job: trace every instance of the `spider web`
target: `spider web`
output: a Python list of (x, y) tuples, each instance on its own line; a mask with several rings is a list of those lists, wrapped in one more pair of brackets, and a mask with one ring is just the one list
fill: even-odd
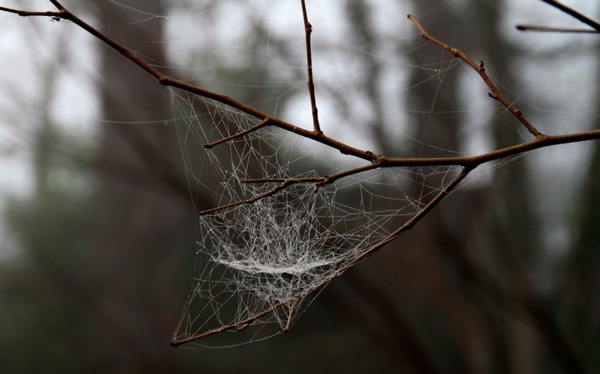
[[(455, 166), (395, 168), (377, 169), (347, 177), (317, 189), (312, 179), (323, 175), (315, 171), (316, 165), (329, 164), (325, 173), (336, 172), (334, 157), (316, 144), (274, 127), (265, 127), (250, 132), (260, 120), (217, 102), (173, 89), (171, 95), (187, 176), (191, 187), (201, 185), (205, 199), (210, 194), (215, 206), (225, 208), (199, 213), (199, 237), (197, 247), (196, 274), (173, 340), (175, 346), (189, 341), (202, 346), (223, 346), (257, 341), (289, 330), (312, 301), (330, 280), (361, 260), (367, 251), (421, 211), (426, 205), (462, 168)], [(205, 151), (210, 167), (193, 171), (194, 155), (186, 152), (190, 144), (212, 144), (229, 138)], [(306, 183), (294, 183), (274, 192), (281, 179), (305, 178)], [(207, 185), (206, 173), (213, 173), (218, 185)], [(221, 332), (235, 332), (235, 338), (223, 337)]]

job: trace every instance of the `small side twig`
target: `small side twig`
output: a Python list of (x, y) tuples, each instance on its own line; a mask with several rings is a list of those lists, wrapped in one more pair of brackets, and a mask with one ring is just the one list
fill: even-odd
[(522, 31), (548, 32), (561, 33), (568, 33), (589, 34), (599, 34), (600, 30), (571, 28), (561, 27), (544, 26), (521, 24), (515, 26), (517, 30)]
[(291, 328), (291, 326), (296, 309), (301, 299), (300, 296), (296, 296), (292, 298), (289, 308), (288, 315), (285, 326), (282, 328), (282, 332), (284, 333), (288, 332)]
[(196, 335), (181, 339), (172, 341), (169, 345), (175, 347), (208, 337), (225, 331), (236, 329), (238, 331), (242, 331), (261, 318), (277, 310), (291, 301), (287, 300), (273, 305), (243, 320), (227, 324), (204, 332)]
[(11, 8), (0, 6), (0, 11), (10, 13), (16, 14), (22, 17), (38, 16), (47, 17), (56, 20), (64, 19), (64, 11), (30, 11), (18, 9)]
[(205, 148), (210, 149), (217, 145), (227, 142), (236, 138), (243, 137), (268, 125), (271, 118), (266, 118), (257, 124), (247, 129), (226, 137), (225, 137), (213, 142), (205, 144)]
[(300, 183), (300, 181), (295, 179), (286, 179), (278, 185), (272, 189), (264, 193), (245, 200), (236, 201), (231, 203), (215, 207), (210, 209), (204, 210), (199, 212), (199, 215), (205, 215), (213, 213), (235, 207), (241, 205), (247, 204), (251, 204), (263, 199), (274, 195), (280, 191), (284, 190), (289, 186), (293, 184)]

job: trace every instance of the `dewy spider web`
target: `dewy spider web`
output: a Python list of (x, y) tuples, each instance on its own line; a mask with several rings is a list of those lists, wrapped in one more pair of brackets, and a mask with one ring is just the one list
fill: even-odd
[[(319, 176), (313, 169), (315, 158), (321, 165), (329, 157), (321, 156), (317, 144), (303, 142), (300, 137), (269, 126), (250, 131), (261, 121), (218, 102), (173, 89), (171, 93), (187, 174), (191, 184), (205, 184), (206, 175), (197, 175), (191, 166), (193, 162), (185, 152), (189, 145), (219, 143), (207, 150), (207, 156), (219, 185), (209, 188), (214, 194), (215, 206), (223, 208), (199, 215), (199, 236), (197, 254), (197, 272), (172, 343), (176, 345), (192, 342), (205, 346), (221, 346), (260, 340), (289, 329), (318, 293), (330, 280), (361, 260), (366, 251), (419, 212), (462, 168), (455, 166), (436, 166), (376, 169), (344, 178), (316, 189), (313, 179)], [(293, 183), (273, 193), (281, 179), (304, 178), (304, 183)], [(216, 335), (221, 332), (238, 332), (234, 341)]]

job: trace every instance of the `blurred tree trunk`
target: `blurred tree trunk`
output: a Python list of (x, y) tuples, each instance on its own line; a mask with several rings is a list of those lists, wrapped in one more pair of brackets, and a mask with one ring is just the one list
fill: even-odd
[[(449, 198), (439, 209), (435, 210), (410, 233), (405, 234), (389, 248), (379, 253), (357, 268), (349, 272), (338, 283), (349, 282), (354, 291), (355, 301), (337, 302), (336, 309), (346, 304), (347, 314), (361, 321), (361, 326), (403, 370), (411, 372), (434, 372), (443, 369), (436, 365), (444, 361), (444, 370), (480, 373), (490, 368), (491, 352), (491, 340), (487, 316), (481, 313), (481, 307), (463, 290), (471, 288), (460, 267), (470, 249), (481, 258), (483, 243), (487, 242), (483, 205), (472, 202), (482, 200), (473, 197), (474, 191), (463, 193), (459, 191)], [(408, 108), (414, 114), (411, 123), (415, 124), (411, 136), (420, 141), (409, 151), (397, 149), (402, 141), (390, 139), (383, 127), (380, 94), (381, 71), (375, 60), (365, 61), (363, 65), (369, 67), (362, 86), (357, 88), (366, 94), (373, 105), (374, 121), (368, 125), (379, 148), (383, 153), (425, 157), (444, 156), (461, 148), (461, 127), (464, 119), (459, 110), (462, 100), (457, 69), (444, 70), (453, 62), (451, 57), (432, 44), (419, 49), (414, 61), (415, 66), (432, 66), (432, 69), (416, 69), (410, 83), (411, 91)], [(422, 21), (430, 33), (460, 48), (471, 41), (465, 39), (464, 35), (474, 34), (473, 29), (465, 30), (459, 16), (452, 11), (448, 3), (430, 0), (415, 2), (416, 14), (427, 14), (432, 8), (444, 16), (435, 18), (436, 22)], [(355, 1), (347, 4), (348, 18), (354, 32), (352, 43), (366, 49), (365, 60), (376, 55), (373, 50), (375, 37), (371, 31), (369, 8), (365, 2)], [(376, 315), (365, 319), (357, 316), (369, 314), (376, 309)], [(339, 285), (328, 292), (344, 292)], [(463, 241), (468, 235), (470, 243)], [(442, 186), (442, 178), (436, 182)]]
[[(171, 157), (176, 141), (172, 127), (158, 121), (172, 118), (168, 92), (153, 79), (114, 51), (102, 47), (99, 69), (102, 111), (101, 117), (108, 121), (100, 123), (100, 143), (98, 151), (98, 166), (105, 172), (98, 175), (95, 213), (98, 274), (97, 294), (99, 321), (106, 334), (98, 343), (98, 358), (111, 369), (134, 371), (167, 371), (176, 351), (168, 347), (182, 303), (183, 297), (176, 281), (183, 253), (189, 248), (178, 239), (178, 232), (191, 222), (183, 223), (190, 210), (168, 186), (176, 177)], [(106, 33), (147, 60), (163, 66), (167, 65), (162, 41), (164, 37), (161, 18), (149, 20), (131, 25), (140, 15), (131, 9), (139, 9), (152, 14), (165, 15), (164, 1), (130, 0), (121, 7), (111, 2), (98, 2), (98, 19)]]
[[(419, 270), (419, 274), (410, 275), (409, 280), (421, 284), (422, 299), (416, 313), (422, 308), (440, 311), (438, 318), (430, 317), (440, 332), (430, 335), (436, 357), (447, 354), (453, 355), (452, 363), (455, 369), (463, 372), (480, 373), (488, 371), (493, 358), (493, 332), (490, 326), (490, 316), (476, 290), (484, 279), (485, 270), (488, 266), (489, 221), (485, 217), (484, 209), (486, 198), (486, 191), (460, 190), (451, 195), (440, 207), (429, 214), (409, 237), (411, 250), (420, 251), (419, 256), (411, 255), (411, 260), (416, 261), (411, 267)], [(464, 141), (461, 137), (470, 136), (464, 127), (467, 119), (460, 110), (465, 104), (465, 92), (461, 91), (460, 81), (462, 69), (443, 70), (457, 61), (432, 44), (418, 50), (414, 64), (436, 68), (440, 75), (431, 79), (435, 71), (424, 69), (416, 70), (410, 86), (423, 82), (415, 87), (408, 99), (410, 107), (414, 110), (415, 136), (421, 143), (415, 146), (412, 154), (425, 157), (450, 156), (449, 152), (461, 152)], [(465, 22), (462, 15), (448, 2), (428, 0), (416, 2), (417, 14), (427, 14), (428, 10), (435, 9), (440, 16), (432, 23), (425, 18), (421, 20), (430, 34), (457, 48), (470, 52), (476, 42), (472, 37), (480, 31), (472, 22)], [(473, 5), (470, 9), (482, 7)], [(442, 185), (441, 177), (437, 184)]]
[[(565, 311), (566, 326), (572, 343), (590, 372), (600, 369), (600, 302), (600, 175), (600, 145), (597, 141), (592, 144), (593, 149), (589, 161), (582, 164), (589, 165), (583, 177), (582, 183), (584, 187), (577, 197), (574, 237), (574, 243), (568, 256), (565, 268), (566, 286), (558, 290), (561, 299), (566, 297), (566, 301), (561, 309)], [(600, 88), (597, 88), (595, 108), (600, 108)], [(596, 77), (600, 76), (600, 60), (596, 57)], [(600, 120), (597, 116), (590, 128), (600, 128)], [(597, 43), (595, 50), (595, 56), (599, 55), (600, 49)]]
[[(506, 370), (524, 373), (536, 371), (536, 344), (531, 325), (523, 322), (522, 316), (506, 315), (505, 309), (514, 309), (515, 305), (504, 305), (520, 297), (521, 292), (528, 289), (527, 277), (521, 262), (528, 257), (516, 251), (532, 251), (536, 236), (535, 221), (532, 210), (528, 175), (525, 163), (513, 163), (510, 168), (500, 170), (490, 188), (480, 187), (457, 191), (400, 241), (395, 252), (385, 251), (362, 267), (366, 270), (376, 271), (390, 298), (401, 298), (403, 305), (396, 308), (398, 313), (415, 328), (430, 332), (422, 337), (431, 357), (438, 362), (449, 361), (440, 357), (455, 356), (450, 361), (455, 369), (474, 373), (487, 372), (492, 367), (502, 367)], [(419, 142), (412, 151), (413, 156), (447, 156), (449, 152), (461, 150), (468, 132), (463, 127), (466, 119), (459, 111), (465, 104), (465, 93), (460, 88), (461, 69), (443, 70), (454, 62), (452, 57), (431, 44), (419, 49), (413, 64), (420, 66), (432, 66), (432, 69), (417, 69), (412, 80), (408, 107), (414, 112), (415, 137)], [(429, 23), (426, 18), (421, 20), (430, 33), (451, 45), (463, 50), (477, 60), (477, 49), (482, 49), (488, 67), (503, 85), (514, 86), (510, 65), (515, 53), (509, 49), (498, 34), (501, 15), (496, 7), (474, 4), (464, 6), (473, 10), (468, 22), (463, 21), (465, 16), (448, 2), (426, 1), (415, 2), (416, 14), (426, 14), (432, 10), (444, 15)], [(499, 147), (519, 142), (517, 123), (508, 115), (497, 117), (489, 126)], [(508, 281), (508, 290), (498, 287)], [(507, 297), (505, 293), (515, 293), (514, 297)], [(433, 317), (433, 309), (440, 313)], [(489, 297), (494, 304), (490, 309)], [(396, 325), (388, 318), (390, 326)]]
[[(530, 176), (531, 172), (525, 159), (521, 158), (512, 162), (507, 166), (496, 170), (488, 192), (485, 214), (489, 217), (489, 228), (490, 236), (488, 244), (490, 250), (494, 281), (506, 286), (506, 293), (512, 297), (495, 299), (498, 309), (494, 311), (497, 317), (506, 316), (499, 335), (504, 346), (502, 350), (506, 356), (508, 368), (511, 372), (526, 373), (537, 373), (541, 351), (538, 340), (537, 327), (533, 319), (523, 317), (527, 314), (517, 300), (531, 299), (533, 291), (529, 281), (528, 263), (541, 249), (537, 247), (539, 222), (535, 215), (534, 206), (535, 200)], [(505, 42), (499, 32), (502, 19), (501, 5), (487, 6), (472, 5), (475, 12), (474, 18), (478, 23), (476, 46), (480, 48), (487, 68), (498, 82), (507, 88), (503, 92), (511, 103), (518, 98), (510, 97), (510, 92), (520, 92), (512, 68), (520, 51)], [(497, 148), (513, 145), (522, 142), (521, 124), (505, 112), (493, 117), (489, 125)]]

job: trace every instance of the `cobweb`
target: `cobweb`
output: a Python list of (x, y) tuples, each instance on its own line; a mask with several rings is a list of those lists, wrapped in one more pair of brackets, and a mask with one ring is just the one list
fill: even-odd
[[(250, 131), (260, 120), (217, 102), (173, 89), (171, 95), (188, 179), (191, 186), (202, 186), (203, 198), (218, 208), (200, 212), (197, 251), (197, 271), (179, 323), (173, 337), (173, 345), (188, 343), (204, 346), (224, 346), (257, 341), (289, 330), (316, 296), (330, 280), (363, 259), (368, 250), (418, 213), (460, 170), (456, 166), (397, 168), (384, 168), (353, 175), (316, 189), (313, 178), (337, 171), (330, 160), (336, 158), (314, 142), (307, 142), (298, 136), (273, 127)], [(198, 144), (213, 145), (205, 152), (210, 166), (194, 171), (194, 159), (185, 150)], [(305, 182), (288, 184), (286, 188), (276, 189), (283, 179), (303, 178)], [(208, 180), (217, 180), (219, 184), (209, 185)], [(234, 337), (221, 332), (236, 332)]]

